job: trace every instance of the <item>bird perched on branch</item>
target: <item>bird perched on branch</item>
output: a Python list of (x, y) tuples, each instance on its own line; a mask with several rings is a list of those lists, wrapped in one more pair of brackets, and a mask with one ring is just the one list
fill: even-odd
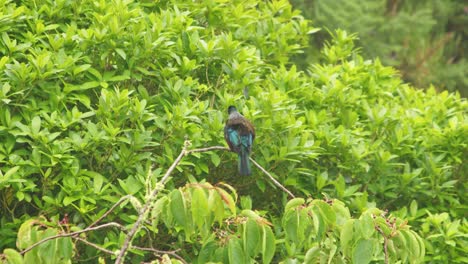
[(229, 116), (227, 120), (226, 124), (224, 128), (224, 135), (225, 139), (229, 146), (230, 150), (237, 153), (239, 158), (239, 171), (240, 175), (250, 175), (251, 173), (249, 157), (251, 150), (252, 145), (255, 137), (255, 131), (253, 126), (250, 121), (240, 114), (234, 106), (228, 106), (228, 112)]

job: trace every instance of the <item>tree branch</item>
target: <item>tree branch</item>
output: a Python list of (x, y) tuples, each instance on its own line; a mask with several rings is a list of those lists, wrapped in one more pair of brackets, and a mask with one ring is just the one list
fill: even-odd
[(107, 211), (100, 217), (94, 222), (89, 226), (87, 227), (89, 228), (97, 224), (98, 223), (108, 215), (118, 206), (121, 204), (126, 200), (132, 197), (132, 195), (126, 195), (121, 198)]
[(173, 163), (169, 168), (159, 183), (153, 190), (148, 201), (144, 205), (142, 209), (139, 214), (138, 218), (134, 225), (128, 234), (120, 251), (116, 259), (115, 264), (119, 264), (122, 263), (127, 251), (134, 236), (139, 229), (146, 216), (147, 212), (152, 208), (152, 203), (155, 198), (159, 192), (164, 186), (169, 177), (172, 172), (180, 162), (185, 155), (187, 154), (187, 150), (186, 150), (190, 143), (186, 140), (183, 148), (179, 155)]
[(85, 229), (70, 233), (59, 234), (45, 238), (33, 244), (19, 253), (23, 255), (34, 248), (35, 247), (50, 240), (57, 239), (55, 238), (69, 237), (77, 235), (83, 233), (100, 229), (113, 226), (122, 230), (126, 229), (121, 225), (119, 224), (114, 222), (110, 222), (99, 226), (86, 228)]
[(384, 246), (385, 262), (383, 263), (388, 264), (389, 262), (388, 245), (388, 238), (380, 227), (381, 226), (376, 225), (375, 228), (383, 237), (384, 239)]
[[(153, 190), (148, 199), (144, 205), (139, 213), (139, 217), (128, 234), (120, 251), (116, 259), (115, 264), (119, 264), (123, 263), (125, 255), (129, 248), (132, 240), (136, 233), (140, 228), (145, 219), (147, 214), (151, 209), (154, 201), (159, 192), (164, 186), (169, 177), (178, 164), (180, 163), (183, 157), (189, 154), (199, 152), (205, 152), (213, 150), (231, 150), (223, 146), (215, 146), (203, 148), (188, 150), (187, 149), (190, 145), (190, 141), (186, 140), (183, 148), (179, 155), (169, 168), (165, 174), (157, 185)], [(268, 173), (267, 171), (251, 158), (249, 159), (263, 172), (272, 180), (274, 184), (290, 195), (293, 199), (295, 196)]]
[(273, 183), (285, 192), (290, 196), (292, 197), (290, 198), (295, 198), (295, 196), (287, 189), (282, 185), (269, 173), (261, 166), (252, 158), (250, 158), (250, 159), (256, 167), (257, 167), (264, 173), (268, 176)]
[(222, 146), (213, 146), (211, 147), (203, 148), (188, 150), (187, 149), (186, 154), (189, 154), (199, 152), (205, 152), (213, 150), (223, 150), (230, 151), (230, 149), (226, 147)]
[(80, 241), (84, 243), (101, 251), (107, 253), (111, 255), (116, 255), (116, 253), (112, 251), (102, 247), (98, 245), (88, 241), (87, 240), (82, 238), (78, 236), (75, 236), (72, 238)]
[[(151, 209), (153, 205), (153, 202), (168, 180), (172, 172), (181, 161), (183, 157), (189, 154), (200, 152), (207, 152), (213, 150), (221, 150), (230, 151), (230, 149), (223, 146), (215, 146), (189, 150), (186, 149), (190, 146), (190, 142), (186, 140), (183, 148), (179, 155), (169, 168), (151, 193), (148, 200), (141, 209), (137, 220), (130, 231), (127, 235), (123, 245), (116, 259), (115, 263), (118, 264), (122, 263), (128, 249), (134, 236), (141, 226), (145, 219), (147, 214)], [(120, 205), (125, 201), (133, 197), (132, 195), (126, 195), (118, 200), (112, 207), (85, 229), (79, 231), (51, 236), (43, 239), (37, 242), (20, 252), (23, 255), (37, 246), (50, 240), (66, 237), (71, 237), (108, 254), (116, 255), (116, 253), (86, 240), (78, 236), (79, 234), (104, 228), (113, 226), (125, 231), (123, 226), (115, 222), (111, 222), (97, 226), (94, 226), (106, 217)], [(273, 183), (293, 198), (296, 198), (291, 192), (282, 185), (269, 173), (253, 159), (250, 158), (254, 165), (267, 175)], [(177, 251), (164, 251), (151, 248), (145, 248), (134, 246), (130, 246), (133, 248), (146, 251), (150, 251), (159, 254), (166, 254), (171, 255), (180, 260), (181, 262), (186, 263), (180, 256), (175, 253)]]
[(170, 255), (176, 258), (182, 262), (182, 263), (187, 264), (187, 263), (182, 257), (175, 253), (179, 250), (165, 251), (152, 248), (148, 248), (133, 246), (130, 248), (132, 248), (144, 251), (149, 251), (155, 253), (159, 255), (164, 254)]

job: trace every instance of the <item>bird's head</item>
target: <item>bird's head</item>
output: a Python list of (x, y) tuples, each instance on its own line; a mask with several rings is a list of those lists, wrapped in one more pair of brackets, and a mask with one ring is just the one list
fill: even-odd
[(238, 112), (237, 111), (236, 107), (231, 105), (231, 106), (228, 107), (228, 114), (230, 114), (234, 112)]

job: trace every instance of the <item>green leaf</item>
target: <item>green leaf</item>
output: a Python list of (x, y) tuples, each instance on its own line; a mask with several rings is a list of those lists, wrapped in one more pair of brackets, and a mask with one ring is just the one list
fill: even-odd
[(246, 252), (246, 255), (251, 257), (254, 258), (259, 250), (260, 246), (260, 228), (256, 221), (250, 218), (249, 218), (246, 223), (243, 224), (243, 233), (242, 237), (244, 252)]
[(209, 263), (215, 253), (216, 249), (220, 249), (219, 248), (215, 241), (209, 241), (207, 244), (203, 245), (201, 250), (197, 257), (198, 264), (199, 263)]
[(351, 251), (352, 242), (354, 235), (354, 225), (355, 219), (349, 219), (343, 226), (341, 230), (340, 236), (340, 240), (341, 246), (345, 255), (349, 255)]
[(228, 249), (228, 253), (229, 263), (237, 264), (238, 263), (246, 263), (246, 257), (238, 239), (233, 238), (232, 236), (229, 240)]
[(410, 205), (410, 215), (414, 217), (417, 215), (418, 204), (417, 204), (416, 200), (412, 200), (411, 204)]
[(219, 165), (221, 160), (220, 159), (219, 155), (215, 154), (217, 153), (212, 153), (211, 156), (211, 160), (216, 168), (217, 166), (218, 168), (218, 164)]
[(209, 213), (208, 206), (208, 200), (205, 191), (201, 188), (197, 188), (197, 187), (193, 189), (192, 198), (192, 204), (191, 202), (192, 216), (193, 220), (197, 225), (200, 230), (202, 229), (205, 222), (208, 227), (211, 226), (211, 223), (208, 223), (206, 217)]
[(294, 198), (287, 202), (287, 203), (284, 210), (286, 212), (292, 209), (294, 209), (299, 206), (303, 205), (305, 202), (306, 201), (302, 198)]
[(121, 181), (119, 178), (119, 182), (123, 189), (126, 190), (127, 194), (134, 194), (139, 192), (143, 187), (141, 182), (133, 176), (128, 176), (128, 177), (125, 181)]
[(102, 186), (104, 179), (104, 178), (101, 174), (97, 173), (94, 173), (93, 182), (94, 192), (96, 193), (100, 193), (101, 191)]
[(283, 216), (283, 227), (285, 231), (286, 235), (286, 237), (295, 243), (299, 242), (298, 229), (299, 229), (300, 219), (299, 212), (295, 211), (290, 213)]
[(355, 222), (359, 224), (359, 226), (358, 230), (360, 230), (360, 233), (364, 239), (370, 239), (376, 231), (375, 230), (374, 222), (370, 214), (366, 213), (362, 215), (358, 221)]
[(251, 210), (252, 208), (252, 200), (250, 196), (241, 196), (240, 199), (241, 208), (245, 210)]
[(171, 213), (173, 216), (177, 224), (182, 227), (185, 226), (188, 220), (187, 215), (187, 209), (185, 199), (182, 193), (179, 189), (175, 190), (171, 193), (170, 201), (170, 205)]
[(17, 242), (18, 249), (24, 249), (31, 245), (35, 242), (35, 236), (31, 233), (36, 232), (32, 230), (32, 229), (34, 225), (37, 221), (36, 219), (31, 219), (27, 220), (21, 225), (17, 234), (17, 238), (18, 244)]
[(317, 259), (319, 258), (320, 254), (320, 247), (316, 246), (310, 248), (306, 253), (304, 261), (305, 264), (313, 264), (317, 263)]
[(416, 262), (420, 261), (422, 249), (421, 250), (420, 244), (416, 236), (412, 231), (408, 230), (401, 230), (400, 233), (401, 235), (402, 233), (405, 238), (407, 247), (405, 248), (407, 249), (409, 254), (409, 258), (411, 262)]
[[(55, 240), (51, 240), (46, 242), (38, 247), (39, 251), (39, 255), (42, 260), (46, 263), (54, 263), (57, 261), (56, 260), (60, 259), (58, 248), (58, 241), (56, 238)], [(48, 237), (52, 236), (57, 235), (57, 231), (55, 229), (47, 228), (46, 230), (38, 232), (38, 240), (41, 240)]]
[(359, 239), (353, 247), (352, 258), (352, 262), (356, 264), (365, 264), (369, 263), (372, 259), (374, 249), (373, 247), (374, 243), (370, 240), (366, 239)]
[(313, 206), (315, 207), (312, 207), (313, 216), (312, 218), (315, 231), (317, 235), (317, 237), (320, 241), (322, 239), (325, 233), (326, 229), (326, 224), (324, 218), (324, 217), (317, 206)]
[(209, 192), (208, 203), (209, 211), (214, 213), (214, 221), (217, 221), (220, 226), (223, 220), (224, 220), (225, 208), (222, 200), (220, 195), (215, 191), (212, 188)]
[(127, 57), (125, 52), (121, 49), (118, 48), (114, 50), (120, 55), (118, 56), (122, 57), (122, 59), (126, 60)]
[(341, 226), (345, 224), (351, 217), (349, 210), (345, 205), (343, 202), (337, 200), (333, 200), (332, 208), (335, 213), (336, 217), (336, 224), (339, 226)]
[(78, 66), (73, 69), (73, 75), (76, 75), (84, 71), (88, 70), (91, 66), (90, 64), (83, 64)]
[(6, 256), (7, 263), (12, 264), (22, 264), (24, 263), (22, 255), (20, 253), (13, 249), (8, 248), (4, 250), (5, 258)]
[(71, 259), (73, 254), (73, 245), (72, 241), (70, 237), (65, 237), (67, 238), (61, 238), (57, 239), (56, 248), (55, 250), (58, 252), (58, 259), (59, 259), (65, 262)]
[(64, 92), (68, 93), (77, 90), (82, 90), (80, 91), (86, 90), (100, 86), (100, 82), (96, 81), (90, 81), (79, 85), (69, 85), (65, 86), (64, 91)]
[(80, 199), (80, 197), (72, 196), (66, 196), (63, 200), (63, 205), (66, 206), (67, 206), (76, 201)]
[(11, 168), (3, 175), (3, 176), (0, 180), (6, 180), (6, 181), (10, 179), (10, 177), (11, 177), (19, 170), (20, 166), (15, 166)]
[(35, 116), (32, 120), (31, 128), (31, 132), (34, 136), (39, 134), (41, 126), (41, 120), (39, 116)]
[(163, 196), (157, 200), (156, 201), (152, 209), (151, 216), (152, 216), (153, 224), (156, 225), (158, 224), (159, 219), (163, 218), (162, 217), (162, 214), (166, 212), (166, 208), (168, 200), (167, 196)]
[(314, 203), (319, 209), (320, 214), (322, 215), (324, 220), (326, 221), (328, 225), (334, 225), (336, 221), (336, 215), (329, 204), (325, 202), (320, 200), (315, 200)]
[(19, 191), (16, 193), (16, 197), (17, 197), (19, 201), (23, 201), (25, 197), (25, 196), (24, 192)]
[(273, 258), (276, 249), (275, 242), (275, 237), (270, 227), (263, 225), (262, 228), (262, 263), (270, 263)]

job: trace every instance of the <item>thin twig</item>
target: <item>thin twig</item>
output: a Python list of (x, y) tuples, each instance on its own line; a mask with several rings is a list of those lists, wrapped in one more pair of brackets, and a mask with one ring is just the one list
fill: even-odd
[(193, 153), (200, 152), (206, 152), (212, 150), (225, 150), (229, 151), (230, 149), (226, 147), (222, 146), (213, 146), (211, 147), (195, 149), (190, 150), (186, 151), (186, 155)]
[(185, 140), (184, 147), (177, 158), (169, 168), (157, 186), (153, 190), (148, 201), (144, 205), (141, 211), (137, 220), (132, 228), (128, 234), (121, 249), (119, 254), (116, 259), (115, 264), (119, 264), (123, 262), (124, 257), (130, 245), (131, 241), (136, 233), (139, 229), (146, 216), (147, 212), (151, 210), (153, 200), (154, 200), (158, 193), (164, 186), (164, 185), (168, 179), (172, 172), (181, 161), (184, 155), (186, 155), (187, 151), (186, 149), (190, 142), (186, 141)]
[[(205, 152), (213, 150), (231, 150), (223, 146), (215, 146), (211, 147), (188, 150), (186, 149), (190, 146), (190, 141), (186, 140), (183, 148), (179, 155), (169, 168), (165, 174), (157, 185), (153, 190), (140, 212), (137, 220), (128, 234), (121, 249), (119, 254), (116, 259), (115, 264), (121, 264), (123, 261), (127, 251), (134, 236), (144, 221), (147, 214), (151, 209), (153, 205), (153, 202), (159, 192), (164, 186), (169, 177), (178, 164), (179, 164), (183, 157), (189, 154), (199, 152)], [(268, 173), (267, 171), (251, 158), (249, 159), (272, 180), (274, 184), (290, 195), (293, 199), (295, 196)]]
[(115, 255), (116, 253), (112, 251), (102, 247), (98, 245), (88, 241), (87, 240), (82, 238), (78, 236), (76, 236), (72, 238), (80, 241), (86, 244), (99, 250), (109, 254), (111, 255)]
[(119, 199), (120, 200), (116, 203), (107, 211), (100, 217), (89, 226), (87, 227), (89, 228), (97, 224), (98, 223), (112, 212), (115, 208), (121, 204), (126, 200), (132, 197), (132, 195), (127, 195), (123, 197)]
[(159, 255), (164, 254), (170, 255), (176, 258), (182, 262), (182, 263), (187, 264), (187, 263), (182, 257), (175, 253), (179, 250), (165, 251), (152, 248), (147, 248), (135, 246), (132, 246), (132, 248), (144, 251), (148, 251), (153, 252)]
[(282, 185), (269, 173), (261, 166), (252, 158), (249, 159), (253, 162), (253, 164), (256, 166), (264, 173), (269, 177), (274, 184), (280, 188), (289, 195), (292, 197), (290, 198), (295, 198), (295, 196), (287, 189)]
[[(190, 144), (189, 140), (186, 140), (183, 148), (179, 155), (169, 168), (158, 184), (153, 190), (147, 201), (139, 212), (139, 217), (130, 231), (127, 235), (123, 245), (116, 259), (115, 263), (119, 264), (122, 263), (126, 253), (134, 236), (144, 221), (147, 214), (152, 208), (154, 200), (167, 181), (172, 172), (181, 161), (183, 157), (191, 153), (204, 152), (215, 150), (225, 150), (229, 151), (230, 149), (223, 146), (213, 146), (211, 147), (187, 150)], [(37, 242), (20, 252), (23, 255), (39, 245), (53, 239), (67, 237), (71, 237), (108, 254), (116, 255), (114, 254), (116, 253), (79, 237), (79, 234), (104, 228), (113, 226), (125, 230), (123, 226), (115, 222), (111, 222), (97, 226), (94, 226), (110, 214), (118, 206), (133, 196), (127, 195), (118, 200), (112, 207), (85, 229), (70, 233), (60, 234), (45, 238)], [(294, 198), (296, 197), (275, 179), (261, 166), (254, 160), (251, 158), (249, 159), (264, 173), (273, 181), (273, 183)], [(175, 253), (177, 251), (164, 251), (151, 248), (145, 248), (133, 246), (131, 248), (154, 252), (158, 254), (166, 254), (171, 255), (180, 260), (181, 262), (186, 263), (180, 256)]]
[(389, 262), (388, 245), (388, 238), (380, 227), (381, 226), (376, 225), (375, 228), (383, 237), (384, 239), (384, 248), (385, 258), (385, 262), (383, 263), (388, 264)]
[(48, 237), (41, 240), (33, 244), (19, 253), (23, 255), (34, 248), (35, 247), (50, 240), (57, 239), (55, 238), (69, 237), (77, 235), (83, 233), (100, 229), (108, 227), (113, 226), (117, 227), (123, 230), (124, 228), (123, 226), (119, 224), (114, 222), (110, 222), (99, 226), (87, 228), (75, 232), (69, 233), (60, 234)]

